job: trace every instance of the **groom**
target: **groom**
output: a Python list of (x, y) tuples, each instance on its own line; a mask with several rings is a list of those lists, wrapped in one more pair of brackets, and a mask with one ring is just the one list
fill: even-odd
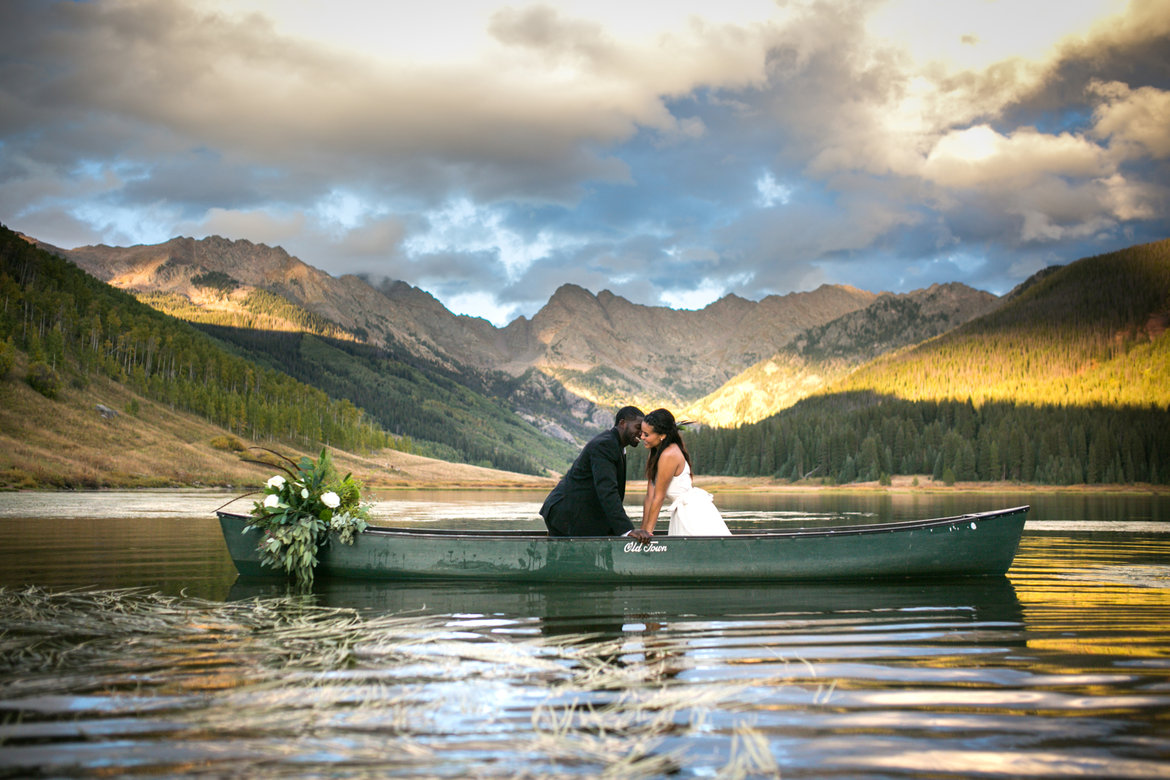
[(628, 406), (617, 411), (614, 427), (593, 438), (583, 449), (568, 471), (549, 494), (540, 510), (550, 536), (586, 536), (629, 535), (644, 541), (651, 539), (649, 532), (635, 530), (623, 506), (626, 477), (625, 448), (638, 445), (642, 435), (641, 425), (644, 414), (636, 407)]

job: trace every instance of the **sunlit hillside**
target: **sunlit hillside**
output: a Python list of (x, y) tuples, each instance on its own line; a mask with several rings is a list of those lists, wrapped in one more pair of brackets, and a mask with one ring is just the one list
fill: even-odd
[(1170, 240), (1083, 260), (1038, 275), (999, 308), (927, 342), (879, 357), (816, 395), (755, 424), (703, 430), (689, 440), (701, 473), (850, 483), (857, 481), (888, 481), (896, 475), (915, 475), (941, 483), (1006, 480), (1049, 484), (1168, 483), (1170, 475), (1170, 343)]
[(189, 322), (258, 330), (285, 332), (302, 332), (345, 340), (356, 340), (355, 335), (329, 320), (262, 289), (254, 288), (242, 288), (200, 287), (191, 299), (174, 293), (156, 292), (136, 292), (135, 296), (142, 302), (169, 315)]
[(995, 295), (956, 283), (948, 283), (899, 295), (884, 293), (864, 307), (808, 329), (797, 336), (769, 359), (757, 363), (683, 411), (684, 417), (720, 427), (727, 427), (760, 421), (814, 394), (877, 356), (937, 336), (990, 311), (1002, 302)]
[(728, 427), (760, 421), (819, 391), (829, 382), (848, 372), (855, 364), (843, 360), (825, 361), (810, 361), (789, 350), (783, 350), (772, 357), (754, 365), (725, 384), (716, 391), (686, 408), (681, 417), (716, 426)]
[(1161, 241), (1078, 261), (1049, 274), (997, 310), (915, 348), (883, 356), (830, 386), (829, 392), (868, 390), (909, 400), (971, 399), (976, 405), (993, 400), (1032, 404), (1103, 405), (1170, 405), (1170, 241)]

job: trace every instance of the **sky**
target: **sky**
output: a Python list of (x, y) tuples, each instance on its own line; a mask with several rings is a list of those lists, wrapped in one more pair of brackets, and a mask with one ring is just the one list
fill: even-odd
[(1043, 267), (1170, 236), (1170, 0), (589, 0), (582, 2), (299, 0), (4, 0), (0, 5), (0, 223), (58, 246), (151, 244), (179, 236), (220, 236), (276, 246), (331, 274), (402, 280), (429, 291), (454, 312), (484, 317), (498, 325), (535, 313), (563, 283), (610, 291), (637, 303), (694, 309), (732, 293), (753, 300), (833, 283), (900, 293), (954, 280), (1001, 295)]

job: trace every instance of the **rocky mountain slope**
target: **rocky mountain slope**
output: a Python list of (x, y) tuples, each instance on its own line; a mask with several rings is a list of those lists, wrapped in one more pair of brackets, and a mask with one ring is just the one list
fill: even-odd
[[(485, 363), (499, 358), (494, 329), (485, 321), (453, 315), (428, 293), (400, 282), (377, 289), (355, 276), (334, 277), (291, 256), (281, 248), (213, 236), (205, 239), (176, 238), (162, 244), (129, 247), (89, 246), (68, 250), (46, 247), (66, 257), (91, 274), (116, 287), (139, 293), (162, 293), (180, 296), (225, 324), (250, 310), (249, 294), (257, 289), (266, 291), (324, 319), (352, 337), (383, 347), (399, 346), (417, 356), (451, 369), (464, 364), (476, 365), (478, 361), (462, 359), (467, 355), (482, 356)], [(298, 330), (296, 324), (288, 321), (286, 330)]]
[(798, 333), (868, 304), (875, 295), (843, 286), (823, 286), (812, 292), (767, 297), (756, 303), (731, 294), (700, 310), (688, 311), (634, 304), (605, 290), (596, 296), (578, 286), (564, 285), (530, 321), (518, 320), (507, 327), (512, 343), (520, 346), (520, 354), (532, 356), (530, 365), (557, 380), (575, 394), (607, 407), (633, 402), (648, 407), (660, 405), (679, 406), (701, 398), (766, 355), (771, 354)]
[(872, 304), (875, 294), (843, 286), (824, 286), (811, 292), (767, 297), (755, 303), (732, 294), (696, 312), (638, 305), (606, 291), (596, 295), (574, 285), (563, 285), (537, 314), (497, 329), (485, 320), (453, 314), (430, 294), (400, 281), (372, 285), (357, 276), (333, 277), (272, 246), (212, 237), (205, 239), (177, 238), (159, 245), (127, 247), (90, 246), (69, 250), (52, 248), (95, 276), (185, 319), (223, 325), (309, 331), (328, 336), (366, 342), (458, 378), (479, 391), (498, 395), (531, 422), (557, 437), (574, 438), (605, 424), (608, 409), (624, 403), (681, 406), (698, 400), (805, 331)]
[[(70, 250), (40, 245), (69, 259), (95, 277), (133, 293), (154, 306), (189, 321), (222, 326), (305, 332), (371, 344), (410, 364), (412, 369), (446, 380), (452, 378), (478, 394), (502, 396), (510, 409), (554, 438), (572, 442), (606, 424), (608, 412), (568, 392), (553, 379), (525, 369), (524, 353), (508, 347), (508, 335), (483, 319), (454, 315), (429, 293), (399, 281), (373, 286), (358, 276), (333, 277), (274, 247), (212, 236), (206, 239), (176, 238), (162, 244), (128, 247), (88, 246)], [(512, 373), (501, 373), (496, 367), (513, 368)]]
[(756, 364), (684, 411), (686, 416), (712, 425), (725, 426), (761, 420), (824, 388), (877, 356), (933, 338), (994, 309), (1001, 301), (995, 295), (957, 283), (951, 283), (903, 294), (882, 294), (866, 307), (800, 333), (770, 357)]

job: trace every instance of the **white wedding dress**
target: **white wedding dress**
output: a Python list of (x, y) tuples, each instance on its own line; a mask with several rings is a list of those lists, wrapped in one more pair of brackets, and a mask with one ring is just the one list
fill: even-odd
[(670, 516), (668, 535), (675, 536), (729, 536), (730, 532), (713, 503), (711, 495), (706, 491), (693, 485), (690, 467), (684, 460), (684, 471), (672, 479), (666, 490), (666, 500), (670, 502), (668, 509)]

